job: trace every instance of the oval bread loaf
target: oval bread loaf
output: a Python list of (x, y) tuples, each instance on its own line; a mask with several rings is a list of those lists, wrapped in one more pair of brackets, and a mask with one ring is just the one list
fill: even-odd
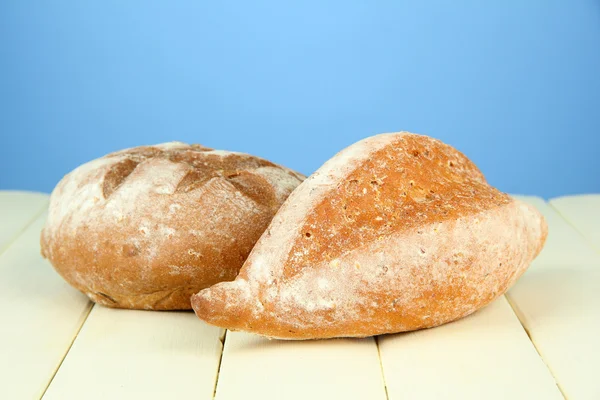
[(403, 132), (379, 135), (365, 139), (340, 152), (300, 185), (287, 200), (257, 243), (236, 279), (201, 291), (191, 299), (197, 315), (206, 322), (229, 329), (253, 332), (270, 337), (289, 339), (305, 339), (339, 337), (360, 337), (432, 327), (463, 317), (486, 305), (506, 291), (525, 270), (543, 246), (547, 232), (546, 223), (538, 211), (491, 187), (476, 166), (457, 150), (432, 138)]
[(113, 153), (83, 165), (64, 177), (51, 194), (48, 219), (41, 236), (42, 253), (64, 279), (98, 303), (111, 307), (161, 310), (190, 309), (190, 295), (218, 282), (234, 279), (253, 246), (285, 199), (304, 177), (288, 169), (251, 155), (210, 149), (202, 146), (173, 142), (158, 145), (133, 148)]

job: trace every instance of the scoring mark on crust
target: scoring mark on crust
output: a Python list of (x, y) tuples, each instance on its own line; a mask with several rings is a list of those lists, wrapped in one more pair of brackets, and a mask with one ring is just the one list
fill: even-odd
[(258, 204), (264, 204), (272, 206), (272, 205), (277, 203), (275, 193), (270, 184), (265, 178), (250, 171), (237, 171), (234, 173), (229, 172), (226, 176), (226, 179), (241, 193)]
[(188, 172), (180, 181), (177, 186), (175, 192), (178, 193), (186, 193), (190, 191), (198, 188), (205, 184), (210, 178), (206, 171), (198, 169), (193, 169)]
[(127, 159), (115, 164), (111, 168), (105, 175), (102, 189), (104, 198), (107, 199), (112, 195), (125, 180), (135, 169), (139, 164), (139, 162), (132, 159)]

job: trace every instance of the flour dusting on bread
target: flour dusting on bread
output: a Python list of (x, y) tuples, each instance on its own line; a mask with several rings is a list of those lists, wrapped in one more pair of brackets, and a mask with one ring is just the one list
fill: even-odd
[(362, 160), (368, 157), (370, 153), (382, 147), (388, 143), (386, 134), (365, 139), (359, 143), (345, 149), (329, 160), (317, 171), (306, 179), (306, 184), (300, 186), (289, 197), (271, 223), (267, 235), (277, 235), (278, 240), (273, 242), (273, 246), (256, 256), (251, 252), (252, 262), (248, 263), (247, 273), (251, 280), (257, 279), (258, 282), (264, 276), (267, 268), (276, 268), (275, 275), (283, 271), (277, 271), (277, 267), (282, 265), (283, 258), (288, 254), (294, 239), (300, 228), (303, 219), (310, 208), (321, 200), (338, 180), (344, 179), (345, 175), (352, 171)]

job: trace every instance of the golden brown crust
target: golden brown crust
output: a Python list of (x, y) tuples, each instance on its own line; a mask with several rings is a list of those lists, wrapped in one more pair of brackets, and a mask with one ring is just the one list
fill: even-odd
[[(404, 136), (373, 153), (336, 188), (336, 195), (323, 198), (307, 215), (301, 230), (303, 234), (290, 251), (291, 267), (301, 268), (307, 265), (312, 265), (317, 258), (332, 260), (362, 244), (378, 238), (414, 228), (432, 221), (441, 222), (509, 203), (509, 197), (487, 184), (482, 174), (473, 163), (456, 150), (427, 138), (416, 136)], [(398, 159), (404, 159), (399, 168), (390, 168), (390, 164), (396, 163)], [(447, 186), (449, 182), (459, 182), (449, 194)], [(323, 224), (322, 221), (342, 221), (342, 224)], [(286, 271), (286, 276), (296, 275), (297, 271)], [(360, 241), (356, 240), (356, 231), (360, 231)], [(467, 201), (476, 198), (476, 202)]]
[(165, 310), (190, 308), (190, 296), (199, 290), (222, 281), (234, 279), (254, 244), (286, 197), (303, 180), (301, 175), (265, 160), (241, 153), (217, 151), (198, 145), (168, 143), (159, 145), (139, 147), (116, 152), (81, 166), (63, 178), (51, 196), (49, 216), (41, 237), (42, 253), (69, 283), (86, 294), (94, 301), (110, 307)]
[(536, 211), (489, 186), (480, 171), (461, 153), (449, 146), (428, 137), (405, 133), (376, 136), (362, 141), (339, 153), (297, 188), (281, 208), (253, 250), (235, 281), (220, 283), (193, 296), (192, 304), (198, 316), (207, 322), (231, 329), (255, 332), (266, 336), (289, 339), (304, 339), (343, 336), (366, 336), (432, 327), (465, 316), (482, 307), (506, 291), (524, 271), (543, 246), (547, 229), (542, 216)]

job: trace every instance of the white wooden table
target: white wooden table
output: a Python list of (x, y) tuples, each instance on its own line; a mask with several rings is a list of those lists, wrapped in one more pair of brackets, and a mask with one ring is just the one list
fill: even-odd
[(550, 231), (546, 247), (527, 272), (506, 295), (466, 319), (430, 330), (358, 340), (337, 340), (298, 342), (271, 341), (245, 333), (229, 332), (204, 324), (191, 312), (160, 312), (117, 310), (92, 305), (87, 298), (64, 283), (39, 253), (39, 234), (45, 218), (48, 196), (34, 193), (0, 192), (0, 356), (0, 399), (192, 399), (391, 399), (600, 399), (600, 195), (565, 197), (545, 202), (540, 198), (522, 197), (539, 208), (548, 220)]

